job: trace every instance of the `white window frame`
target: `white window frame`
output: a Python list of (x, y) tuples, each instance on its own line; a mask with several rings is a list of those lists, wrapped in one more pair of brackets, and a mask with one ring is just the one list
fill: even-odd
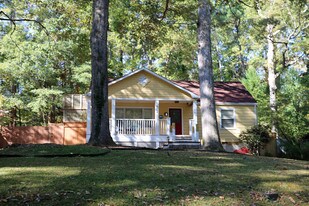
[(123, 109), (124, 111), (124, 119), (128, 119), (125, 117), (126, 111), (124, 110), (129, 109), (142, 109), (142, 117), (143, 115), (142, 119), (145, 119), (144, 114), (144, 109), (151, 109), (152, 117), (151, 119), (154, 119), (154, 109), (151, 107), (116, 107), (116, 111), (118, 109)]
[[(220, 128), (223, 129), (235, 129), (236, 127), (236, 119), (235, 108), (220, 108)], [(224, 118), (227, 119), (233, 119), (233, 127), (223, 127), (222, 120), (223, 119), (222, 116), (222, 110), (232, 110), (233, 112), (233, 118)]]

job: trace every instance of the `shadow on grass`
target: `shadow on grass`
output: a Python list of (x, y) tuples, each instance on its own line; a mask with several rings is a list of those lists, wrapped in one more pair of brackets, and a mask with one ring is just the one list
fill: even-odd
[[(222, 153), (215, 153), (192, 151), (170, 151), (170, 156), (164, 151), (141, 151), (113, 151), (109, 154), (102, 157), (53, 158), (49, 159), (39, 158), (17, 158), (1, 159), (0, 166), (0, 198), (3, 203), (10, 204), (23, 203), (55, 205), (61, 204), (76, 205), (95, 205), (102, 203), (113, 205), (170, 205), (189, 205), (193, 204), (202, 205), (210, 204), (217, 205), (233, 205), (268, 204), (289, 205), (293, 203), (302, 204), (308, 203), (308, 163), (299, 161), (261, 157), (244, 156)], [(275, 191), (281, 196), (274, 202), (267, 200), (263, 194), (269, 191)]]

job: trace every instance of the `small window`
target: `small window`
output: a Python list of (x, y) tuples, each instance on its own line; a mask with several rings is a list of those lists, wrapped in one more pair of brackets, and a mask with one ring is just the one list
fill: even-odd
[(124, 119), (125, 118), (124, 113), (124, 108), (116, 108), (116, 118), (119, 119)]
[(143, 118), (146, 119), (152, 119), (152, 109), (150, 108), (144, 108), (143, 111)]
[(116, 119), (152, 119), (152, 108), (116, 108)]
[(125, 111), (125, 118), (128, 119), (142, 119), (142, 109), (138, 108), (126, 108)]
[(235, 126), (235, 113), (234, 109), (221, 109), (221, 128), (234, 128)]

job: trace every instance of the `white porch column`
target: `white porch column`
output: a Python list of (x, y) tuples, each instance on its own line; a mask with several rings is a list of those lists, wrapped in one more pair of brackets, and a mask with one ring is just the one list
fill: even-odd
[(192, 136), (194, 141), (198, 141), (197, 133), (196, 129), (197, 123), (197, 101), (195, 100), (194, 99), (192, 107), (193, 109), (193, 129)]
[(114, 99), (110, 100), (112, 101), (111, 110), (111, 119), (112, 117), (111, 125), (112, 123), (111, 128), (111, 134), (113, 137), (116, 133), (116, 100)]
[(171, 119), (169, 116), (167, 119), (167, 128), (166, 126), (167, 131), (167, 135), (170, 141), (173, 141), (173, 136), (172, 138), (170, 130), (171, 126), (170, 128), (171, 124)]
[(90, 139), (91, 133), (91, 95), (89, 92), (87, 95), (86, 93), (87, 107), (87, 119), (86, 134), (86, 142), (88, 143)]
[(155, 135), (159, 136), (160, 132), (160, 128), (159, 115), (159, 100), (156, 100), (155, 103)]

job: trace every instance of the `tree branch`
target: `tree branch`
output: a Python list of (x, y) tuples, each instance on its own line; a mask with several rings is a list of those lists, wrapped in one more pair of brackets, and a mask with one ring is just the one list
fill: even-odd
[(241, 0), (238, 0), (238, 2), (243, 4), (248, 7), (253, 8), (255, 7), (248, 4)]
[(4, 18), (0, 17), (0, 21), (10, 21), (13, 25), (13, 30), (12, 32), (13, 34), (16, 29), (16, 22), (33, 22), (39, 24), (39, 26), (43, 29), (47, 36), (49, 36), (49, 33), (45, 26), (40, 22), (36, 20), (32, 19), (23, 18), (19, 19), (16, 19), (12, 18), (4, 12), (2, 11), (0, 11), (0, 16), (1, 14), (5, 16), (7, 18)]
[(160, 20), (161, 21), (165, 18), (167, 13), (169, 9), (169, 0), (166, 0), (165, 7), (165, 9), (162, 16)]

